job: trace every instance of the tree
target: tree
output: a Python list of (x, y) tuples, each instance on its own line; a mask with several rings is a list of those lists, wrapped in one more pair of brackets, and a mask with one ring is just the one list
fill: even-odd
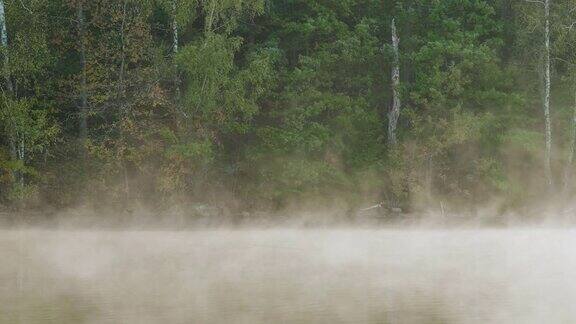
[(78, 27), (78, 37), (81, 75), (80, 78), (80, 98), (79, 113), (80, 117), (79, 128), (79, 137), (82, 145), (85, 146), (88, 135), (88, 126), (87, 122), (88, 116), (88, 105), (87, 82), (86, 52), (85, 43), (86, 42), (85, 35), (86, 25), (85, 27), (84, 8), (84, 0), (78, 0), (77, 5), (76, 16)]
[(544, 72), (544, 90), (543, 107), (545, 123), (545, 161), (544, 170), (547, 181), (549, 187), (552, 188), (553, 182), (551, 164), (552, 132), (552, 128), (550, 118), (550, 89), (551, 85), (550, 72), (550, 0), (543, 0), (544, 12), (544, 64), (543, 68)]
[(393, 147), (397, 145), (397, 138), (396, 131), (398, 120), (400, 113), (400, 74), (399, 51), (398, 47), (399, 43), (399, 39), (396, 28), (395, 19), (392, 18), (391, 28), (393, 57), (391, 78), (393, 78), (391, 82), (393, 95), (392, 94), (393, 100), (391, 109), (389, 113), (389, 118), (388, 137), (390, 146)]
[(541, 70), (542, 74), (542, 109), (544, 116), (544, 142), (545, 146), (544, 155), (544, 172), (546, 183), (549, 189), (552, 190), (553, 186), (552, 161), (552, 127), (550, 111), (551, 71), (551, 54), (550, 31), (550, 0), (526, 0), (526, 2), (534, 3), (542, 7), (541, 19), (543, 27), (541, 52), (542, 62)]
[(8, 45), (8, 32), (6, 24), (6, 18), (4, 2), (3, 0), (0, 0), (0, 31), (1, 43), (4, 53), (3, 52), (4, 60), (4, 74), (6, 90), (11, 93), (13, 89), (12, 83), (9, 72), (10, 70), (9, 66)]
[[(14, 180), (11, 184), (12, 199), (17, 200), (25, 199), (25, 192), (33, 186), (31, 181), (37, 173), (33, 165), (35, 155), (45, 151), (54, 140), (60, 128), (53, 122), (50, 112), (50, 102), (37, 99), (46, 94), (51, 82), (45, 82), (45, 89), (37, 86), (39, 80), (46, 78), (46, 73), (52, 66), (52, 55), (48, 48), (47, 33), (42, 20), (38, 14), (49, 5), (44, 2), (36, 2), (27, 7), (16, 3), (7, 8), (2, 1), (0, 5), (0, 28), (2, 32), (2, 40), (4, 56), (3, 67), (5, 74), (8, 91), (4, 92), (0, 98), (0, 126), (4, 137), (9, 144), (13, 162), (11, 167), (15, 175)], [(12, 42), (8, 43), (7, 26), (10, 26)]]
[[(178, 22), (176, 18), (177, 10), (178, 10), (176, 0), (172, 0), (172, 10), (173, 18), (172, 22), (173, 40), (172, 49), (173, 47), (173, 54), (175, 58), (178, 53), (179, 45), (179, 31)], [(174, 80), (176, 91), (176, 99), (178, 100), (180, 96), (180, 78), (177, 71), (177, 69), (175, 66), (175, 80)]]
[[(507, 119), (508, 111), (517, 109), (516, 93), (508, 87), (514, 80), (514, 74), (502, 67), (498, 54), (502, 45), (502, 29), (492, 2), (451, 0), (433, 4), (416, 2), (406, 4), (400, 13), (405, 15), (404, 23), (411, 26), (410, 37), (405, 37), (403, 42), (411, 72), (404, 84), (406, 95), (403, 104), (403, 114), (410, 126), (405, 139), (406, 147), (400, 162), (413, 200), (421, 200), (423, 205), (430, 205), (442, 197), (456, 201), (465, 206), (470, 206), (490, 197), (492, 193), (501, 191), (506, 182), (501, 170), (505, 166), (498, 164), (503, 137), (507, 130), (503, 121)], [(512, 119), (507, 127), (515, 127)]]
[(168, 12), (170, 16), (170, 22), (172, 34), (172, 40), (171, 44), (172, 52), (173, 65), (175, 104), (180, 116), (176, 116), (178, 121), (182, 116), (187, 117), (180, 107), (181, 91), (181, 78), (179, 69), (176, 61), (180, 48), (180, 39), (181, 31), (186, 29), (188, 25), (196, 20), (196, 8), (198, 5), (198, 0), (158, 0), (161, 7)]
[[(0, 1), (0, 39), (3, 93), (0, 99), (0, 203), (7, 203), (19, 187), (36, 190), (48, 201), (61, 206), (100, 201), (124, 207), (130, 203), (145, 202), (155, 207), (180, 198), (184, 202), (234, 201), (235, 206), (283, 208), (309, 199), (332, 206), (342, 204), (358, 205), (387, 200), (401, 207), (415, 208), (443, 201), (442, 208), (467, 208), (501, 196), (506, 207), (523, 205), (553, 181), (552, 144), (565, 151), (564, 187), (570, 186), (576, 143), (576, 110), (574, 87), (573, 4), (566, 1), (537, 0), (519, 1), (491, 0), (409, 0), (403, 1), (247, 0), (62, 0)], [(541, 173), (544, 180), (524, 175)], [(226, 191), (230, 199), (215, 199)]]

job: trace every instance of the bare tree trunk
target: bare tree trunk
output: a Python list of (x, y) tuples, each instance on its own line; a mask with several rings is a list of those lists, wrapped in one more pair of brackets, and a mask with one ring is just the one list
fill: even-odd
[(545, 36), (544, 71), (544, 95), (543, 106), (545, 122), (545, 161), (544, 170), (547, 183), (551, 190), (553, 187), (553, 182), (551, 166), (551, 156), (552, 136), (550, 116), (550, 89), (551, 85), (550, 74), (550, 0), (544, 0)]
[(80, 81), (80, 101), (79, 114), (80, 118), (79, 125), (79, 136), (83, 146), (87, 140), (88, 134), (87, 118), (88, 112), (87, 85), (86, 62), (85, 37), (85, 24), (83, 4), (83, 0), (78, 1), (77, 13), (78, 29), (80, 49), (81, 80)]
[[(126, 25), (127, 5), (127, 0), (124, 0), (123, 4), (122, 15), (122, 20), (120, 32), (121, 42), (121, 61), (119, 75), (118, 93), (117, 98), (120, 108), (120, 114), (123, 118), (127, 115), (126, 106), (124, 103), (124, 85), (125, 63), (126, 59), (125, 30)], [(124, 180), (125, 198), (128, 205), (130, 198), (130, 187), (128, 175), (127, 165), (125, 159), (122, 164), (123, 166)], [(123, 138), (124, 132), (122, 128), (120, 133)]]
[(188, 116), (182, 108), (180, 100), (181, 98), (181, 81), (177, 63), (176, 62), (177, 55), (179, 51), (179, 27), (177, 19), (177, 0), (172, 0), (172, 10), (173, 20), (172, 24), (173, 36), (172, 44), (173, 56), (174, 81), (175, 91), (175, 102), (174, 100), (176, 114), (175, 115), (175, 124), (178, 130), (180, 129), (182, 124), (182, 116), (186, 119)]
[(431, 154), (428, 154), (427, 158), (426, 159), (425, 180), (426, 198), (428, 199), (427, 203), (431, 203), (433, 200), (433, 159)]
[(393, 62), (391, 77), (392, 85), (392, 90), (393, 100), (392, 107), (389, 113), (388, 128), (388, 140), (390, 145), (394, 147), (397, 143), (397, 133), (396, 135), (397, 123), (399, 118), (401, 105), (399, 88), (400, 86), (400, 78), (399, 55), (399, 37), (398, 37), (394, 18), (393, 17), (391, 25), (392, 36)]
[(4, 76), (6, 84), (6, 87), (9, 93), (13, 93), (13, 85), (10, 76), (9, 62), (8, 49), (8, 36), (7, 31), (5, 10), (4, 1), (0, 0), (0, 34), (1, 42), (4, 52)]
[(574, 158), (576, 147), (576, 91), (575, 94), (575, 100), (573, 108), (573, 113), (571, 129), (570, 137), (569, 152), (565, 168), (564, 175), (564, 189), (565, 193), (567, 193), (572, 182), (572, 170)]
[(216, 1), (218, 0), (212, 0), (211, 2), (211, 6), (210, 11), (207, 17), (206, 22), (205, 28), (205, 32), (208, 33), (212, 32), (214, 19), (215, 12), (216, 6)]
[(120, 104), (122, 115), (124, 112), (122, 101), (123, 102), (124, 83), (125, 61), (126, 61), (125, 56), (125, 29), (126, 21), (127, 1), (125, 0), (123, 3), (122, 15), (122, 20), (120, 29), (121, 55), (121, 60), (119, 73), (118, 86), (118, 91), (117, 98)]
[(174, 78), (176, 100), (178, 101), (180, 98), (181, 89), (180, 88), (180, 79), (176, 63), (176, 56), (179, 50), (179, 28), (178, 23), (176, 18), (177, 12), (176, 0), (172, 0), (173, 22), (172, 26), (173, 32), (173, 46), (174, 66), (175, 80)]
[[(20, 143), (18, 151), (18, 157), (20, 161), (21, 161), (24, 166), (25, 162), (25, 143), (23, 138), (21, 138), (20, 141)], [(19, 176), (20, 185), (23, 186), (24, 186), (24, 175), (21, 171), (20, 173), (20, 178)]]

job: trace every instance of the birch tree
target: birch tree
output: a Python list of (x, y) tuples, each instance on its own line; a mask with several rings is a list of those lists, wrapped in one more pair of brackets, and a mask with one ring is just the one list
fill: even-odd
[(186, 113), (180, 108), (181, 90), (181, 81), (180, 72), (176, 60), (176, 58), (180, 50), (180, 38), (181, 30), (183, 30), (187, 27), (189, 23), (194, 22), (196, 18), (196, 13), (195, 11), (198, 4), (198, 0), (162, 0), (158, 3), (170, 14), (171, 19), (172, 43), (171, 47), (174, 73), (174, 90), (176, 106), (178, 113), (187, 117)]
[[(36, 153), (43, 152), (58, 132), (58, 128), (50, 118), (47, 104), (42, 104), (38, 98), (44, 94), (43, 89), (37, 85), (39, 80), (46, 81), (42, 78), (51, 66), (51, 54), (48, 49), (47, 34), (43, 22), (37, 13), (48, 6), (46, 2), (34, 2), (26, 6), (22, 3), (10, 3), (9, 11), (12, 17), (7, 17), (5, 2), (0, 0), (0, 36), (3, 53), (3, 71), (6, 84), (0, 98), (0, 127), (3, 131), (4, 138), (10, 149), (10, 155), (12, 162), (13, 185), (11, 189), (14, 193), (13, 198), (21, 199), (25, 196), (24, 192), (29, 189), (27, 180), (33, 173), (30, 163)], [(10, 18), (10, 39), (8, 33), (8, 18)]]
[[(124, 120), (128, 114), (128, 109), (125, 98), (126, 94), (125, 87), (125, 81), (127, 50), (126, 46), (127, 38), (127, 30), (128, 12), (127, 12), (129, 0), (124, 0), (121, 5), (120, 14), (121, 12), (121, 21), (119, 29), (120, 43), (120, 64), (118, 76), (118, 80), (117, 101), (119, 105), (121, 125), (124, 123)], [(130, 199), (130, 180), (128, 174), (127, 158), (124, 156), (122, 160), (122, 168), (124, 187), (125, 203), (128, 203)], [(121, 127), (120, 136), (122, 142), (126, 141), (124, 127)]]
[(13, 91), (13, 87), (12, 82), (10, 78), (9, 60), (8, 51), (8, 34), (7, 30), (5, 8), (4, 1), (0, 0), (0, 33), (1, 43), (4, 53), (4, 67), (3, 71), (5, 80), (5, 85), (8, 92), (10, 93)]
[[(178, 53), (179, 45), (179, 29), (178, 20), (176, 19), (178, 10), (177, 5), (177, 0), (172, 0), (172, 16), (173, 14), (172, 23), (173, 38), (172, 45), (173, 57), (175, 58)], [(176, 64), (174, 59), (174, 79), (176, 100), (179, 100), (180, 96), (180, 79), (178, 71)]]
[(551, 189), (553, 188), (553, 179), (551, 166), (552, 134), (552, 129), (550, 115), (550, 100), (551, 78), (550, 71), (551, 67), (550, 50), (550, 4), (551, 0), (526, 0), (527, 2), (534, 3), (542, 6), (543, 10), (544, 29), (543, 38), (543, 64), (542, 68), (543, 78), (542, 101), (544, 117), (545, 131), (544, 171), (545, 176), (548, 187)]
[(393, 61), (391, 77), (392, 93), (392, 106), (389, 113), (388, 130), (388, 137), (389, 143), (393, 148), (397, 143), (397, 123), (399, 118), (401, 105), (400, 96), (400, 81), (399, 46), (399, 39), (394, 18), (392, 18), (391, 27), (391, 35), (393, 55)]
[(543, 0), (544, 10), (544, 24), (545, 22), (544, 31), (544, 95), (543, 106), (545, 122), (545, 159), (544, 170), (548, 186), (552, 189), (553, 183), (551, 165), (552, 129), (551, 131), (550, 110), (550, 90), (551, 86), (550, 73), (550, 0)]
[[(189, 116), (201, 113), (202, 110), (209, 111), (223, 106), (215, 102), (221, 99), (224, 84), (229, 81), (226, 76), (234, 70), (233, 58), (242, 43), (242, 39), (238, 37), (229, 36), (240, 17), (250, 17), (262, 13), (264, 6), (264, 2), (260, 0), (245, 1), (237, 0), (203, 0), (198, 3), (199, 9), (204, 19), (204, 36), (196, 42), (187, 44), (180, 49), (177, 56), (178, 63), (187, 78), (188, 84), (185, 95), (186, 107), (184, 113)], [(189, 8), (194, 4), (186, 4), (183, 8)]]
[(80, 60), (80, 67), (81, 71), (80, 82), (80, 102), (79, 113), (80, 117), (79, 124), (79, 135), (82, 145), (84, 145), (87, 139), (88, 129), (87, 121), (88, 115), (87, 74), (86, 61), (85, 30), (84, 7), (84, 0), (79, 0), (77, 6), (77, 11), (78, 37)]
[[(0, 36), (3, 53), (4, 58), (4, 62), (3, 71), (5, 82), (5, 86), (8, 94), (12, 94), (12, 83), (10, 78), (9, 69), (8, 44), (8, 38), (7, 31), (5, 10), (4, 1), (0, 0)], [(14, 142), (10, 139), (10, 152), (12, 159), (16, 159), (16, 147)]]

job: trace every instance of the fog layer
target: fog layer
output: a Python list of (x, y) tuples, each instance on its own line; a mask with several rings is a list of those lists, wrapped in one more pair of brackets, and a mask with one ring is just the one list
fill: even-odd
[(3, 231), (0, 239), (0, 323), (344, 323), (564, 323), (576, 318), (576, 310), (571, 304), (576, 298), (576, 280), (573, 274), (576, 269), (576, 231), (548, 229), (500, 230), (262, 230), (167, 232)]

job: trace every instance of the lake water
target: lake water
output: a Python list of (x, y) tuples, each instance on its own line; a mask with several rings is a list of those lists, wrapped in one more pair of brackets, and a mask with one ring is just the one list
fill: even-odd
[(445, 230), (214, 230), (181, 232), (95, 231), (51, 231), (29, 230), (0, 231), (0, 323), (422, 323), (576, 323), (576, 231), (555, 229)]

